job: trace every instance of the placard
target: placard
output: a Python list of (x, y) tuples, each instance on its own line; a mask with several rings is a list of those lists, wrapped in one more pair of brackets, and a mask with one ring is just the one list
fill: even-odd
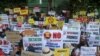
[(27, 51), (22, 50), (21, 55), (22, 56), (41, 56), (41, 54), (40, 53), (36, 53)]
[(89, 39), (88, 37), (89, 41), (88, 42), (89, 46), (94, 47), (100, 46), (100, 35), (90, 35)]
[(2, 23), (3, 24), (9, 24), (8, 15), (4, 14), (0, 14), (0, 20)]
[(63, 27), (63, 31), (62, 29), (64, 35), (63, 40), (64, 43), (71, 43), (78, 44), (80, 40), (80, 31), (81, 33), (80, 28), (80, 24), (78, 23), (74, 23), (72, 24), (68, 24)]
[(89, 24), (87, 24), (86, 30), (89, 34), (90, 32), (90, 35), (98, 35), (100, 33), (99, 30), (99, 23), (97, 22), (89, 22)]
[(20, 41), (21, 37), (19, 33), (20, 32), (15, 32), (7, 31), (6, 34), (7, 40), (11, 42), (11, 43), (15, 43)]
[(36, 32), (34, 30), (30, 29), (26, 29), (21, 33), (25, 36), (34, 36)]
[(61, 30), (44, 30), (43, 35), (43, 47), (49, 47), (51, 49), (59, 48), (63, 48), (62, 37), (63, 39), (63, 34)]
[(96, 47), (81, 47), (81, 55), (79, 56), (96, 56)]
[(20, 13), (21, 8), (14, 8), (14, 13)]
[(17, 22), (23, 23), (24, 21), (24, 17), (22, 16), (17, 16)]
[(29, 18), (28, 21), (29, 24), (33, 25), (35, 22), (33, 18)]
[(28, 15), (28, 9), (22, 9), (24, 10), (20, 10), (20, 15)]
[(51, 17), (46, 17), (45, 23), (46, 25), (53, 24), (57, 24), (57, 22), (56, 17), (49, 16)]
[(70, 56), (70, 49), (68, 48), (64, 48), (66, 49), (55, 49), (54, 56)]
[(23, 42), (24, 50), (28, 50), (28, 48), (30, 45), (33, 46), (34, 50), (34, 52), (42, 52), (42, 38), (40, 37), (34, 37), (36, 36), (32, 37), (27, 37), (29, 36), (23, 38)]
[(4, 39), (0, 39), (0, 47), (3, 51), (4, 53), (9, 54), (10, 53), (11, 45), (11, 44), (8, 40)]

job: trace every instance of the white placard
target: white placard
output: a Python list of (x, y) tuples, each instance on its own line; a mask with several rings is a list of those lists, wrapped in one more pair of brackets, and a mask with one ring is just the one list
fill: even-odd
[(76, 24), (72, 23), (74, 24), (65, 24), (63, 28), (63, 35), (64, 33), (63, 42), (66, 43), (71, 43), (78, 44), (80, 40), (80, 32), (81, 34), (80, 28), (80, 24)]
[(96, 56), (96, 47), (81, 47), (81, 55), (79, 56)]
[(62, 41), (63, 35), (61, 30), (44, 30), (43, 37), (43, 47), (49, 47), (51, 49), (59, 48), (63, 48), (63, 44)]
[(36, 36), (32, 37), (27, 37), (29, 36), (23, 38), (23, 42), (24, 50), (27, 50), (29, 45), (32, 45), (33, 47), (35, 52), (42, 52), (42, 38), (40, 37), (34, 37)]

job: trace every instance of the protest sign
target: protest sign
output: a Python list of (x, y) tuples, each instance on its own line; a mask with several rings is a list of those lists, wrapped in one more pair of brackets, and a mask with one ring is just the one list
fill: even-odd
[(70, 49), (68, 48), (64, 48), (66, 49), (55, 49), (54, 56), (69, 56), (70, 54)]
[(11, 43), (15, 43), (20, 41), (21, 37), (19, 33), (20, 32), (13, 32), (7, 31), (6, 34), (7, 40), (11, 42)]
[(29, 18), (28, 21), (29, 24), (33, 25), (35, 22), (33, 18)]
[(14, 13), (20, 13), (21, 8), (15, 8), (13, 9)]
[(81, 47), (81, 52), (80, 56), (96, 56), (96, 47)]
[(0, 14), (0, 19), (2, 20), (0, 20), (2, 23), (3, 24), (9, 24), (8, 15), (4, 14)]
[(46, 17), (45, 23), (46, 25), (53, 24), (57, 24), (57, 22), (56, 17), (49, 16), (51, 17)]
[(36, 32), (34, 30), (30, 29), (26, 29), (21, 33), (25, 36), (34, 36)]
[(64, 21), (58, 21), (58, 23), (57, 23), (59, 28), (61, 29), (63, 27), (64, 23)]
[(4, 39), (0, 39), (0, 47), (3, 51), (4, 53), (9, 54), (10, 53), (11, 45), (11, 44), (8, 40)]
[(24, 21), (24, 17), (22, 16), (17, 16), (17, 22), (23, 23)]
[(90, 32), (90, 35), (98, 35), (100, 33), (99, 30), (99, 23), (97, 22), (89, 22), (89, 24), (87, 24), (87, 26), (86, 30), (89, 34)]
[(86, 11), (80, 11), (80, 15), (86, 15)]
[(80, 24), (79, 23), (75, 23), (73, 24), (68, 24), (63, 27), (63, 31), (62, 29), (64, 35), (63, 40), (64, 43), (69, 43), (67, 42), (71, 43), (78, 44), (80, 39)]
[(22, 50), (21, 55), (22, 56), (41, 56), (41, 54), (40, 53), (36, 53), (27, 51)]
[(29, 24), (24, 24), (23, 23), (22, 28), (28, 29), (32, 29), (31, 25)]
[(61, 30), (44, 30), (43, 35), (43, 47), (47, 47), (46, 46), (52, 49), (58, 48), (62, 48), (63, 45), (62, 42), (63, 35)]
[(39, 37), (33, 36), (35, 37), (25, 37), (23, 38), (23, 42), (24, 50), (27, 50), (30, 45), (33, 46), (34, 50), (34, 52), (42, 52), (42, 39), (43, 38)]
[(89, 39), (88, 44), (89, 42), (89, 46), (93, 47), (100, 46), (100, 35), (89, 35), (91, 36), (87, 39)]
[(20, 10), (20, 15), (28, 15), (28, 9), (22, 9), (24, 10)]

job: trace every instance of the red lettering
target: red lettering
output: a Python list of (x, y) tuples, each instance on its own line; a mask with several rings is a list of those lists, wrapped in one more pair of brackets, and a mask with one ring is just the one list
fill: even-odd
[(61, 33), (60, 32), (57, 32), (53, 33), (53, 38), (59, 38), (57, 39), (61, 38)]

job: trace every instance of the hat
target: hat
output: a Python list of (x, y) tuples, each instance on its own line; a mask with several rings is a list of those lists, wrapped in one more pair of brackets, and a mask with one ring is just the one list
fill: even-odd
[(43, 48), (42, 52), (43, 52), (42, 56), (52, 56), (53, 55), (53, 51), (49, 49), (51, 48), (47, 47), (44, 47), (46, 48)]
[(72, 43), (64, 43), (64, 48), (72, 48), (74, 47), (70, 44)]

